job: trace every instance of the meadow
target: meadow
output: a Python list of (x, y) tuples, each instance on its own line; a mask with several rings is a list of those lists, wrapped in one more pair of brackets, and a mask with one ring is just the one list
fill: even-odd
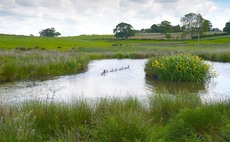
[[(147, 58), (151, 56), (158, 55), (164, 55), (173, 54), (179, 52), (189, 52), (202, 57), (205, 59), (213, 61), (230, 62), (230, 36), (218, 36), (206, 38), (201, 38), (199, 47), (196, 39), (191, 40), (187, 40), (175, 39), (167, 40), (151, 39), (158, 36), (158, 34), (154, 35), (149, 34), (150, 39), (146, 38), (139, 38), (124, 40), (115, 39), (114, 35), (85, 35), (73, 37), (69, 37), (49, 38), (26, 36), (6, 35), (0, 35), (0, 50), (23, 50), (21, 51), (37, 49), (42, 50), (54, 50), (59, 52), (70, 51), (77, 52), (86, 53), (90, 55), (95, 58), (128, 58), (132, 56), (131, 58)], [(119, 53), (120, 57), (117, 57)], [(139, 35), (135, 36), (138, 37)]]

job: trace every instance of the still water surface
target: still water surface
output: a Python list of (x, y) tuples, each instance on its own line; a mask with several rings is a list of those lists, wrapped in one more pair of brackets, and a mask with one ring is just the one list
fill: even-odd
[[(150, 95), (157, 93), (175, 93), (183, 91), (187, 91), (192, 93), (196, 93), (200, 94), (203, 99), (214, 99), (216, 100), (230, 98), (230, 63), (207, 62), (213, 64), (214, 68), (219, 75), (217, 78), (211, 80), (211, 82), (205, 84), (201, 83), (197, 83), (179, 82), (179, 83), (163, 81), (154, 81), (151, 79), (145, 77), (144, 68), (146, 60), (144, 59), (133, 60), (129, 59), (118, 60), (116, 59), (110, 59), (106, 60), (99, 60), (91, 61), (86, 72), (81, 74), (64, 76), (58, 77), (54, 79), (46, 81), (26, 82), (17, 82), (8, 84), (4, 84), (0, 85), (0, 101), (19, 101), (31, 99), (52, 99), (58, 101), (70, 101), (74, 99), (88, 99), (93, 100), (108, 97), (106, 98), (134, 96), (140, 99), (146, 99)], [(109, 72), (101, 75), (104, 70)]]

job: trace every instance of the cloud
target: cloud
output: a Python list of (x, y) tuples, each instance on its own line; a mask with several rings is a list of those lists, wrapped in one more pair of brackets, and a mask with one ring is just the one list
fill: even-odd
[(178, 0), (154, 0), (154, 2), (163, 3), (174, 3), (180, 1)]
[[(212, 0), (190, 0), (192, 1), (184, 0), (48, 0), (3, 0), (0, 5), (0, 28), (1, 26), (0, 33), (27, 34), (27, 35), (31, 34), (38, 35), (38, 32), (44, 28), (53, 27), (64, 35), (94, 34), (111, 34), (114, 27), (120, 22), (126, 22), (131, 24), (135, 29), (148, 28), (153, 24), (157, 24), (164, 20), (170, 21), (173, 25), (180, 24), (180, 18), (189, 12), (200, 13), (205, 18), (213, 22), (213, 26), (216, 27), (223, 28), (226, 22), (224, 22), (227, 18), (227, 13), (229, 16), (229, 10), (224, 10)], [(220, 20), (221, 17), (224, 20)], [(224, 23), (217, 22), (219, 21)]]

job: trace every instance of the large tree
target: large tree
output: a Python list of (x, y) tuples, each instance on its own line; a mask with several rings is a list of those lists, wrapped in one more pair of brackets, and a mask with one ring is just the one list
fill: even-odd
[(55, 28), (51, 27), (53, 28), (48, 28), (41, 31), (39, 33), (41, 37), (57, 37), (61, 35), (59, 32), (56, 32)]
[(204, 32), (211, 31), (212, 29), (212, 23), (208, 20), (204, 20), (202, 27), (202, 28)]
[(181, 29), (180, 25), (175, 25), (177, 26), (172, 26), (172, 32), (177, 33), (182, 32), (182, 27)]
[(159, 33), (159, 26), (157, 24), (153, 24), (150, 28), (151, 28), (151, 32), (154, 33)]
[(228, 22), (227, 22), (223, 30), (225, 32), (229, 34), (230, 34), (230, 21)]
[(120, 23), (119, 23), (113, 31), (115, 35), (116, 38), (127, 39), (127, 38), (135, 35), (135, 33), (133, 29), (132, 25), (122, 22)]
[(168, 35), (166, 34), (172, 32), (172, 26), (170, 22), (165, 20), (166, 21), (162, 21), (159, 26), (159, 31), (163, 34)]
[(190, 13), (188, 14), (186, 14), (183, 18), (182, 16), (181, 21), (183, 25), (183, 31), (184, 29), (183, 33), (186, 34), (191, 34), (192, 38), (195, 34), (199, 35), (198, 34), (200, 35), (201, 34), (202, 36), (203, 32), (203, 24), (204, 20), (202, 16), (200, 14)]

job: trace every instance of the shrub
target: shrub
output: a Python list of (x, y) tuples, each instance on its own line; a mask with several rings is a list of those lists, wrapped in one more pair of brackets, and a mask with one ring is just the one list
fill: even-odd
[(215, 76), (215, 72), (211, 70), (211, 65), (208, 64), (204, 62), (205, 61), (197, 56), (196, 56), (189, 54), (176, 54), (178, 55), (173, 55), (166, 57), (165, 56), (159, 57), (154, 57), (148, 60), (145, 66), (145, 69), (146, 75), (156, 79), (174, 81), (190, 81), (203, 82), (207, 80), (207, 79)]

